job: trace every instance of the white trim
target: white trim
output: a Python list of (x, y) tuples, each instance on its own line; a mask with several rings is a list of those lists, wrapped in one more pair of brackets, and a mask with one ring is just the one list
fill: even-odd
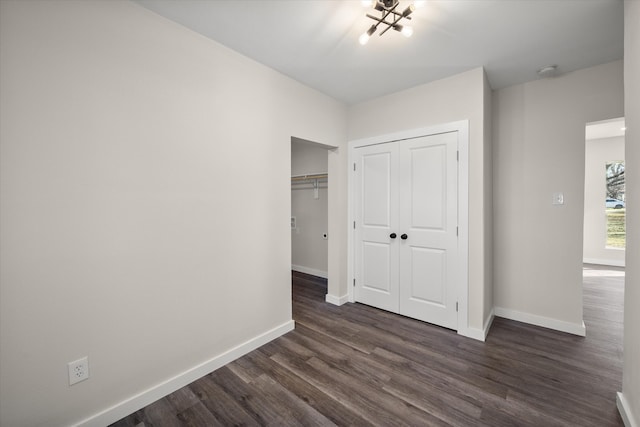
[(458, 317), (458, 329), (463, 328), (469, 328), (468, 317), (468, 310), (469, 276), (468, 272), (469, 260), (469, 152), (469, 121), (463, 121), (453, 124), (458, 130), (458, 134), (459, 138), (458, 142), (459, 158), (458, 171), (459, 175), (458, 180), (458, 212), (459, 241), (458, 249), (459, 263), (458, 290), (457, 288), (459, 306)]
[(327, 279), (328, 279), (328, 272), (311, 268), (297, 265), (292, 265), (291, 268), (294, 272), (295, 271)]
[(640, 426), (635, 420), (629, 404), (625, 396), (621, 392), (617, 392), (616, 397), (616, 402), (618, 410), (625, 426), (626, 427), (640, 427)]
[(482, 329), (472, 328), (458, 329), (458, 334), (466, 337), (478, 340), (484, 342), (487, 337), (495, 316), (493, 308), (485, 321)]
[(457, 326), (459, 334), (473, 338), (484, 335), (484, 331), (474, 330), (468, 327), (468, 289), (469, 285), (468, 270), (468, 240), (469, 181), (469, 120), (462, 120), (433, 126), (349, 141), (348, 146), (348, 177), (347, 182), (348, 196), (348, 217), (347, 228), (350, 232), (347, 237), (348, 241), (347, 251), (348, 257), (347, 269), (348, 279), (348, 302), (355, 302), (352, 283), (355, 277), (355, 247), (353, 227), (353, 221), (355, 220), (353, 200), (355, 193), (353, 174), (353, 165), (356, 158), (355, 149), (360, 147), (413, 138), (450, 132), (458, 132), (458, 142), (459, 160), (458, 169), (459, 173), (458, 182), (458, 223), (459, 243), (458, 247), (460, 264), (457, 291), (459, 308)]
[(625, 260), (600, 259), (588, 258), (584, 258), (582, 263), (591, 264), (602, 265), (606, 266), (625, 267)]
[(487, 337), (492, 324), (495, 317), (495, 312), (493, 308), (492, 309), (484, 323), (483, 328), (483, 333), (484, 337), (483, 341), (485, 341)]
[(586, 336), (586, 328), (584, 322), (579, 323), (573, 323), (536, 315), (499, 307), (495, 307), (494, 310), (495, 316), (530, 324), (547, 328), (580, 336)]
[(111, 424), (206, 375), (244, 355), (294, 329), (295, 325), (294, 321), (290, 320), (227, 351), (187, 370), (142, 392), (130, 397), (115, 405), (89, 417), (74, 425), (84, 427), (103, 426)]
[(338, 297), (330, 294), (326, 294), (325, 299), (325, 301), (334, 305), (340, 306), (344, 304), (349, 301), (349, 295), (345, 295)]
[(483, 331), (483, 330), (477, 328), (473, 328), (467, 327), (469, 328), (459, 328), (457, 332), (458, 332), (459, 335), (469, 338), (484, 342), (486, 337)]

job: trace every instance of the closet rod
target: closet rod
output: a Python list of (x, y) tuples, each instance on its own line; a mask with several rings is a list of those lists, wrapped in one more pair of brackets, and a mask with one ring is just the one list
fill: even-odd
[(319, 199), (319, 181), (323, 180), (328, 178), (328, 174), (324, 173), (318, 174), (313, 174), (293, 176), (291, 177), (292, 185), (307, 184), (313, 184), (314, 194), (314, 199)]
[(328, 174), (324, 173), (326, 174), (316, 174), (302, 175), (292, 176), (291, 179), (293, 181), (304, 181), (311, 180), (324, 179), (328, 178)]

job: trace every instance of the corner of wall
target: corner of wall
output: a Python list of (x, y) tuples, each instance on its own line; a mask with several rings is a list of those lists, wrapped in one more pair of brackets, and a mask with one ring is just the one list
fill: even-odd
[[(485, 319), (493, 318), (494, 308), (494, 288), (493, 290), (494, 277), (493, 262), (494, 264), (493, 232), (494, 228), (493, 201), (493, 104), (493, 93), (485, 70), (483, 68), (483, 135), (484, 157), (484, 216), (485, 220), (484, 229), (484, 251), (485, 257), (484, 262), (485, 266), (484, 271), (484, 309), (483, 311)], [(485, 321), (485, 338), (488, 331), (487, 326)]]
[(616, 395), (616, 405), (623, 421), (625, 427), (640, 427), (634, 416), (632, 412), (631, 407), (626, 397), (623, 393), (618, 392)]
[(629, 421), (628, 427), (638, 427), (640, 422), (640, 370), (638, 366), (640, 355), (640, 265), (636, 262), (640, 256), (640, 187), (640, 168), (636, 167), (640, 164), (640, 99), (637, 95), (640, 91), (640, 2), (633, 0), (624, 0), (624, 91), (625, 95), (624, 110), (627, 131), (625, 137), (625, 160), (629, 166), (627, 178), (628, 185), (627, 192), (629, 203), (627, 207), (627, 231), (626, 264), (623, 348), (624, 346), (623, 383), (621, 397), (622, 406), (621, 415), (626, 414)]

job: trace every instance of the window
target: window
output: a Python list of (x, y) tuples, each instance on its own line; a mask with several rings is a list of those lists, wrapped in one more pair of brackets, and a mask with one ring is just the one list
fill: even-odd
[(625, 166), (623, 161), (611, 161), (606, 164), (606, 200), (605, 200), (607, 236), (606, 245), (609, 248), (617, 248), (624, 249), (626, 245), (626, 228), (625, 224), (626, 214), (625, 189)]

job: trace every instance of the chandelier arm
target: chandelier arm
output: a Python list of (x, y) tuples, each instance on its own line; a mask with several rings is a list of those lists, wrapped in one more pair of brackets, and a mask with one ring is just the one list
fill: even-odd
[[(381, 18), (377, 17), (367, 13), (366, 16), (367, 17), (380, 23), (384, 23), (388, 25), (390, 24), (385, 20)], [(399, 16), (400, 18), (397, 19), (406, 19), (410, 20), (411, 18), (410, 16), (404, 17), (401, 16), (401, 14), (395, 13), (394, 14)]]
[(380, 34), (380, 36), (381, 36), (391, 28), (393, 27), (400, 22), (403, 18), (404, 17), (400, 16), (394, 22), (390, 24), (385, 21), (385, 24), (389, 26), (383, 30)]
[[(388, 26), (378, 35), (381, 36), (393, 25), (386, 21), (386, 19), (389, 15), (393, 13), (398, 14), (395, 10), (399, 3), (396, 3), (393, 7), (389, 9), (382, 12), (382, 16), (380, 19), (376, 19), (376, 18), (367, 14), (367, 16), (379, 22), (376, 25), (376, 29), (379, 24), (384, 24)], [(402, 19), (402, 18), (401, 14), (399, 14), (401, 17), (397, 19)]]
[(400, 13), (399, 13), (394, 10), (393, 10), (389, 12), (397, 16), (403, 17), (405, 19), (411, 20), (411, 16), (407, 16), (405, 17)]
[[(373, 20), (378, 22), (380, 24), (384, 24), (389, 25), (389, 23), (383, 19), (369, 14), (366, 14), (367, 17)], [(377, 23), (376, 25), (378, 25)]]

